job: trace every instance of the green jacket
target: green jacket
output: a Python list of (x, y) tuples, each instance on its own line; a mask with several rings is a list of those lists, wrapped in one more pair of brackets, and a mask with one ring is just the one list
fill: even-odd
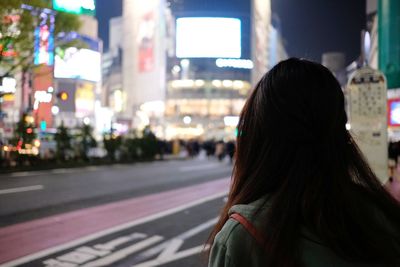
[[(230, 218), (225, 224), (220, 232), (216, 236), (211, 251), (209, 262), (209, 267), (266, 267), (264, 262), (265, 254), (265, 250), (257, 243), (253, 237), (240, 223)], [(314, 235), (305, 229), (301, 229), (303, 238), (300, 241), (301, 250), (304, 267), (368, 267), (373, 266), (378, 267), (375, 265), (356, 264), (346, 262), (338, 257)], [(263, 198), (247, 205), (235, 205), (230, 209), (229, 214), (235, 213), (239, 213), (252, 223), (258, 229), (262, 229), (262, 222), (257, 218), (264, 218), (269, 206), (265, 198)], [(259, 216), (254, 216), (255, 212), (259, 209)]]

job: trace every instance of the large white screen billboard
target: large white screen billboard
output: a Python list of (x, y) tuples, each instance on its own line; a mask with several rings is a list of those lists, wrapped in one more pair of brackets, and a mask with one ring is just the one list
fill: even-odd
[(57, 78), (62, 78), (79, 79), (97, 82), (101, 79), (101, 56), (99, 52), (87, 49), (78, 49), (74, 47), (69, 47), (68, 49), (56, 51), (55, 62), (54, 76)]
[(178, 58), (241, 58), (241, 20), (234, 18), (199, 17), (186, 17), (184, 18), (178, 18), (176, 22), (176, 54)]

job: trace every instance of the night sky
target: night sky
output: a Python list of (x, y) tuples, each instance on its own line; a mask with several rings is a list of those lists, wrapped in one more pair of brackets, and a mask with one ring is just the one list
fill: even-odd
[[(358, 57), (360, 50), (360, 32), (365, 26), (365, 0), (272, 0), (272, 12), (278, 15), (281, 22), (281, 29), (286, 48), (290, 56), (303, 57), (311, 59), (316, 61), (320, 61), (322, 52), (335, 51), (345, 52), (347, 57), (347, 62), (350, 62)], [(185, 8), (191, 11), (217, 12), (223, 10), (246, 12), (249, 10), (249, 0), (185, 0)], [(97, 0), (97, 17), (99, 21), (99, 36), (103, 39), (105, 50), (108, 46), (108, 20), (112, 17), (118, 16), (122, 14), (122, 0)]]

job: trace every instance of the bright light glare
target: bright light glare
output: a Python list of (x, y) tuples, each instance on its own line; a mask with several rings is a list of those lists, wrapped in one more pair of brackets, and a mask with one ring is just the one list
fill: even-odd
[(193, 80), (175, 80), (171, 82), (172, 86), (172, 87), (177, 88), (190, 88), (194, 86), (195, 85), (195, 81)]
[(40, 140), (36, 139), (34, 141), (34, 146), (36, 147), (40, 147), (41, 143)]
[(173, 73), (176, 74), (177, 74), (181, 71), (181, 67), (179, 65), (175, 65), (172, 70)]
[(162, 101), (150, 101), (146, 102), (140, 106), (140, 109), (148, 114), (154, 113), (156, 114), (160, 114), (164, 112), (165, 110), (165, 103)]
[(186, 124), (190, 124), (192, 120), (190, 116), (186, 116), (183, 118), (183, 122)]
[(235, 80), (233, 83), (233, 87), (236, 89), (242, 89), (244, 86), (244, 82), (240, 80)]
[(224, 122), (226, 126), (232, 126), (236, 127), (238, 125), (239, 121), (239, 117), (237, 116), (225, 116), (224, 118)]
[(196, 79), (195, 84), (197, 87), (201, 87), (204, 86), (205, 82), (204, 80), (197, 80)]
[(222, 86), (222, 81), (220, 80), (213, 80), (212, 83), (213, 86), (218, 87), (218, 88)]
[(34, 95), (35, 100), (39, 102), (46, 103), (50, 103), (52, 99), (52, 94), (45, 91), (36, 91)]
[(89, 125), (91, 121), (90, 118), (86, 117), (83, 119), (83, 123), (86, 125)]
[(181, 61), (181, 65), (184, 69), (185, 68), (189, 67), (190, 63), (191, 62), (187, 59), (182, 59)]
[(224, 87), (232, 87), (233, 85), (233, 81), (231, 80), (223, 80), (222, 84), (223, 84)]
[(16, 91), (16, 87), (17, 83), (16, 79), (7, 77), (4, 77), (1, 85), (1, 81), (0, 84), (0, 92), (9, 93), (15, 93)]
[(53, 106), (51, 109), (51, 111), (53, 115), (57, 115), (59, 112), (59, 107), (57, 106)]
[(216, 63), (217, 67), (223, 68), (226, 67), (235, 68), (248, 69), (252, 69), (254, 66), (253, 62), (251, 60), (247, 59), (224, 59), (220, 58), (216, 60)]
[(240, 19), (230, 18), (194, 17), (188, 18), (178, 18), (176, 23), (177, 27), (176, 34), (176, 54), (178, 58), (241, 58), (241, 23)]

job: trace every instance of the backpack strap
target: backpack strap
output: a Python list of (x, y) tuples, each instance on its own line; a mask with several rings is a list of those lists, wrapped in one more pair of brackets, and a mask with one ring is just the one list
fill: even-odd
[(245, 217), (238, 213), (234, 213), (230, 215), (230, 218), (240, 223), (250, 234), (261, 246), (265, 246), (265, 242), (264, 237), (256, 227), (248, 220)]

